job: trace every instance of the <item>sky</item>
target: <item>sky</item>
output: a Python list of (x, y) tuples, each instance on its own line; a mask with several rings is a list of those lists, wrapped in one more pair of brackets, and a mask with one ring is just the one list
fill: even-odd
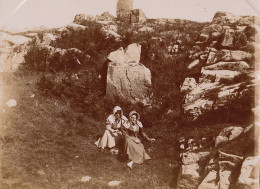
[[(73, 22), (74, 16), (81, 13), (83, 14), (92, 15), (102, 14), (104, 12), (109, 11), (112, 15), (116, 16), (116, 6), (117, 0), (0, 0), (0, 28), (5, 29), (9, 28), (16, 29), (37, 27), (41, 26), (52, 27), (61, 27), (70, 23)], [(134, 8), (139, 8), (143, 10), (148, 18), (171, 18), (186, 19), (201, 22), (211, 21), (214, 15), (218, 11), (224, 11), (233, 13), (237, 15), (249, 15), (260, 16), (260, 0), (134, 0)]]

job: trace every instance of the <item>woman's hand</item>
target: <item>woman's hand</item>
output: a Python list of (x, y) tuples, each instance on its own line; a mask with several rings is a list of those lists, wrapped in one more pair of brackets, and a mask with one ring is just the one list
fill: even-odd
[(141, 143), (141, 140), (137, 138), (133, 141), (138, 144)]
[(118, 136), (118, 133), (121, 132), (117, 129), (118, 130), (113, 130), (112, 134), (115, 136)]
[(155, 142), (156, 139), (155, 138), (151, 138), (150, 140), (151, 142)]

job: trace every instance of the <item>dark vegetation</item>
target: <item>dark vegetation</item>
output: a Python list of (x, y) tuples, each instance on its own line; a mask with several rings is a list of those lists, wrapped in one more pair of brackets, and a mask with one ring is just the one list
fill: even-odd
[[(179, 91), (179, 87), (182, 83), (185, 77), (195, 74), (186, 70), (187, 64), (190, 64), (189, 55), (189, 51), (195, 43), (196, 36), (198, 35), (204, 25), (198, 23), (186, 21), (182, 24), (178, 20), (174, 23), (166, 23), (166, 25), (156, 26), (154, 33), (133, 33), (141, 26), (133, 26), (122, 23), (118, 25), (118, 33), (123, 36), (121, 41), (116, 41), (112, 38), (108, 38), (100, 31), (101, 25), (94, 22), (85, 22), (86, 30), (72, 31), (63, 35), (52, 46), (63, 49), (76, 48), (89, 56), (77, 57), (72, 53), (67, 53), (63, 56), (57, 53), (51, 58), (48, 57), (48, 49), (40, 47), (34, 40), (28, 54), (24, 57), (26, 62), (24, 66), (25, 70), (37, 71), (42, 76), (38, 84), (39, 89), (47, 96), (62, 99), (70, 102), (70, 104), (84, 114), (94, 116), (99, 120), (104, 119), (105, 115), (109, 113), (115, 104), (119, 104), (124, 107), (129, 112), (130, 108), (143, 109), (141, 105), (134, 107), (124, 103), (119, 100), (114, 102), (104, 96), (106, 75), (105, 72), (107, 64), (106, 58), (109, 53), (121, 47), (126, 47), (132, 43), (138, 43), (142, 45), (141, 63), (142, 63), (151, 70), (153, 87), (154, 101), (158, 106), (156, 111), (141, 111), (148, 120), (152, 120), (155, 118), (153, 113), (157, 114), (156, 119), (158, 119), (158, 115), (162, 115), (171, 108), (180, 108), (182, 97)], [(172, 55), (167, 52), (167, 47), (178, 40), (181, 40), (183, 51)], [(161, 41), (151, 40), (152, 37), (159, 37)], [(80, 63), (82, 64), (77, 64), (77, 58)]]

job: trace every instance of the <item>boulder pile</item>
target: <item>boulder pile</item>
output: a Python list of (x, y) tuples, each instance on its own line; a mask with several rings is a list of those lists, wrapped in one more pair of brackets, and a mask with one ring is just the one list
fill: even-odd
[(185, 94), (183, 106), (184, 114), (187, 120), (195, 120), (204, 113), (212, 110), (216, 110), (226, 105), (232, 98), (242, 98), (247, 91), (252, 90), (252, 91), (257, 84), (254, 79), (254, 69), (256, 64), (258, 64), (258, 59), (256, 58), (255, 49), (260, 42), (257, 36), (260, 34), (259, 25), (260, 27), (260, 19), (252, 16), (236, 16), (230, 13), (217, 12), (214, 17), (211, 23), (203, 28), (197, 39), (196, 45), (191, 49), (190, 54), (191, 63), (189, 64), (188, 69), (196, 69), (200, 68), (201, 72), (201, 76), (198, 78), (186, 78), (180, 90)]
[(199, 140), (192, 138), (187, 138), (181, 137), (178, 142), (178, 148), (180, 152), (181, 164), (177, 181), (177, 188), (211, 189), (248, 188), (259, 188), (258, 184), (260, 160), (259, 156), (245, 156), (232, 154), (227, 152), (223, 152), (223, 146), (229, 144), (233, 141), (249, 140), (254, 141), (254, 125), (250, 125), (245, 128), (237, 126), (226, 127), (220, 132), (218, 136), (210, 137), (203, 137)]

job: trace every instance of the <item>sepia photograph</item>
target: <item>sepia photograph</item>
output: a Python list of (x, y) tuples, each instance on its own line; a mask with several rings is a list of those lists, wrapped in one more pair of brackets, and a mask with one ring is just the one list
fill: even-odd
[(259, 189), (260, 161), (259, 151), (260, 105), (260, 0), (254, 0), (13, 0), (0, 0), (0, 189), (169, 189)]

